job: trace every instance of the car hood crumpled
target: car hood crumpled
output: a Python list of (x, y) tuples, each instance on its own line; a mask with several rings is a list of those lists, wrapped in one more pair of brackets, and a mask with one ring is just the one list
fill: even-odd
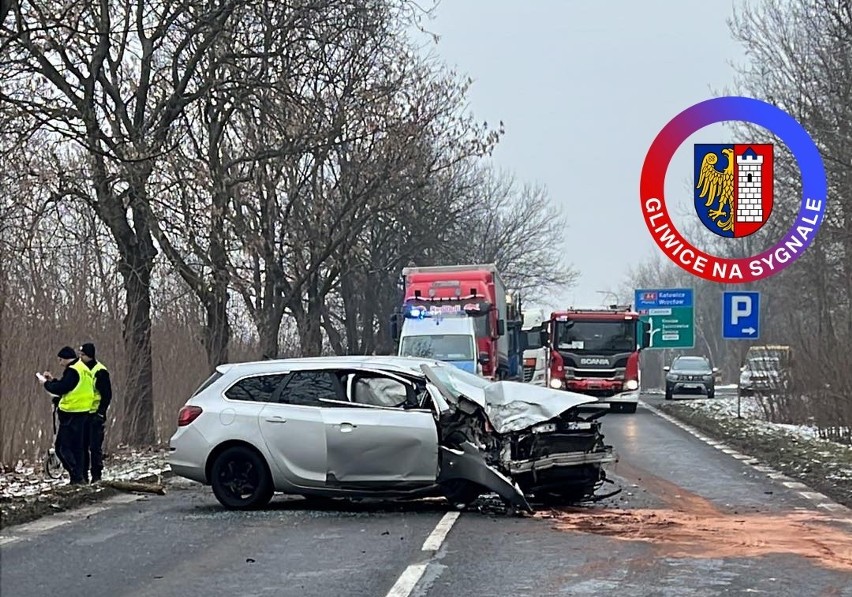
[(484, 388), (478, 388), (465, 384), (464, 391), (465, 397), (482, 407), (490, 423), (497, 433), (502, 434), (525, 430), (540, 423), (546, 422), (579, 405), (597, 402), (596, 398), (577, 393), (550, 389), (519, 382), (501, 381), (490, 384)]

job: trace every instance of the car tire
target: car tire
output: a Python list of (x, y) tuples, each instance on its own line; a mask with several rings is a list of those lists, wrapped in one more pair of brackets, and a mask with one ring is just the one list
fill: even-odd
[(672, 400), (673, 398), (672, 392), (668, 390), (665, 393), (665, 400)]
[(620, 408), (621, 412), (629, 414), (635, 413), (637, 409), (637, 403), (623, 403)]
[(271, 475), (264, 460), (256, 451), (245, 446), (234, 446), (226, 449), (216, 457), (211, 469), (211, 484), (215, 497), (225, 508), (233, 510), (246, 510), (262, 508), (270, 502), (274, 492)]

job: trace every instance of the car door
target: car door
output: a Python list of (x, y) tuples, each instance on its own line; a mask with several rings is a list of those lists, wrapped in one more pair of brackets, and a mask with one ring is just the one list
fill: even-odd
[(267, 404), (260, 413), (259, 422), (262, 436), (273, 458), (273, 465), (291, 484), (302, 487), (320, 487), (326, 485), (326, 448), (325, 429), (320, 407), (320, 397), (337, 397), (335, 390), (323, 385), (312, 371), (294, 371), (288, 375), (274, 402)]
[(413, 386), (404, 378), (383, 372), (358, 371), (338, 374), (345, 394), (340, 401), (324, 401), (322, 412), (325, 429), (329, 483), (345, 486), (373, 487), (380, 488), (427, 485), (434, 484), (438, 470), (438, 441), (436, 424), (431, 409), (409, 408), (415, 404)]

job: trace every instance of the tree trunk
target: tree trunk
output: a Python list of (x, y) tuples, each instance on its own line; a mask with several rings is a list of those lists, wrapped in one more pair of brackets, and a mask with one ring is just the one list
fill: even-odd
[(124, 319), (123, 336), (125, 347), (126, 372), (124, 404), (126, 441), (133, 446), (151, 446), (157, 441), (154, 416), (150, 310), (151, 306), (150, 283), (154, 260), (138, 252), (123, 256), (119, 264), (119, 270), (123, 278), (126, 294), (127, 312)]
[(211, 369), (228, 361), (228, 348), (231, 332), (228, 314), (229, 293), (228, 259), (224, 246), (223, 235), (227, 193), (220, 191), (213, 196), (213, 212), (211, 222), (211, 233), (210, 258), (212, 269), (212, 284), (208, 293), (202, 293), (206, 312), (205, 347)]
[(358, 290), (356, 283), (356, 273), (354, 269), (350, 269), (341, 276), (341, 285), (340, 290), (344, 311), (344, 325), (347, 344), (350, 354), (361, 354), (361, 344), (358, 337), (358, 322), (359, 304), (363, 299), (363, 295)]
[(260, 312), (257, 324), (257, 329), (259, 337), (262, 358), (278, 358), (279, 354), (279, 336), (281, 323), (284, 313), (272, 307), (269, 307)]
[(322, 303), (325, 297), (320, 297), (318, 275), (312, 274), (304, 285), (306, 296), (306, 305), (302, 304), (300, 297), (296, 297), (293, 301), (292, 309), (298, 328), (301, 353), (300, 357), (309, 357), (320, 356), (322, 352), (322, 330), (321, 323)]
[(227, 314), (228, 296), (226, 291), (223, 297), (220, 292), (214, 292), (209, 301), (205, 304), (206, 324), (204, 331), (204, 342), (209, 364), (211, 370), (228, 360), (228, 348), (231, 332)]

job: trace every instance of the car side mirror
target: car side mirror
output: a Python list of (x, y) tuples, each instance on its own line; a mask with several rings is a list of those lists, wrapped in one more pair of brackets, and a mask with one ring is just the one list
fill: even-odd
[(478, 363), (482, 365), (486, 365), (486, 364), (490, 363), (490, 358), (488, 354), (488, 353), (483, 351), (479, 353), (478, 358)]
[(395, 341), (399, 339), (399, 329), (398, 318), (397, 314), (393, 314), (390, 318), (389, 324), (391, 337)]
[(505, 333), (505, 321), (502, 319), (498, 319), (497, 324), (497, 335), (502, 337)]
[(713, 366), (712, 371), (713, 373), (717, 373), (719, 370), (718, 368), (714, 367)]
[(548, 346), (549, 341), (547, 328), (543, 325), (539, 331), (539, 338), (541, 346)]
[[(523, 333), (518, 334), (518, 339), (519, 349), (522, 354), (525, 351), (530, 347), (528, 341), (528, 335)], [(533, 348), (538, 348), (537, 346)]]
[(670, 366), (664, 366), (663, 368), (664, 372), (669, 372), (670, 370)]

